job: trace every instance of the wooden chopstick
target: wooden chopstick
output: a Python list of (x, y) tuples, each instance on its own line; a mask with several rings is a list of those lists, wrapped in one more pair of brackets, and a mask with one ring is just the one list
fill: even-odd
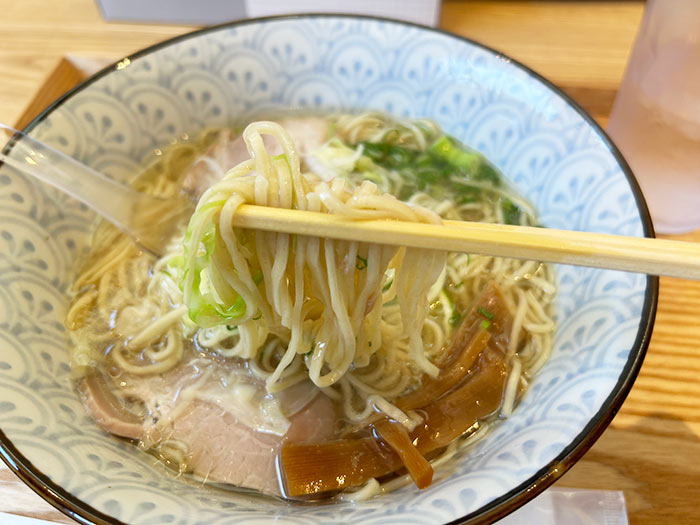
[(700, 280), (700, 244), (678, 241), (542, 228), (456, 221), (444, 221), (443, 225), (437, 225), (389, 220), (354, 220), (331, 214), (249, 205), (242, 205), (234, 215), (233, 226), (346, 240), (489, 255), (619, 270)]

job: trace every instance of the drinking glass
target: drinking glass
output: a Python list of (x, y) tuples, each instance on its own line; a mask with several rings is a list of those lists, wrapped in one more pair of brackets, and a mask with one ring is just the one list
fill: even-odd
[(656, 231), (662, 233), (682, 233), (700, 227), (700, 0), (648, 0), (644, 15), (631, 56), (613, 106), (607, 130), (629, 163), (639, 182), (650, 209)]

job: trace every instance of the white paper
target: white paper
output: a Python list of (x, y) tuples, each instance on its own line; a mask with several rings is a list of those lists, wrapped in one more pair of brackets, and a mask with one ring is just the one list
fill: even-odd
[(50, 522), (45, 520), (21, 516), (13, 514), (9, 514), (0, 512), (0, 525), (56, 525), (56, 522)]
[(628, 521), (624, 497), (621, 491), (550, 488), (534, 499), (516, 511), (496, 523), (499, 525), (628, 525)]

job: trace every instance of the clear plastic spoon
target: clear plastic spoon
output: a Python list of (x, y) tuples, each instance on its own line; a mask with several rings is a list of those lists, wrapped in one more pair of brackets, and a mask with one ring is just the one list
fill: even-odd
[(157, 255), (161, 255), (166, 244), (182, 219), (192, 214), (193, 203), (183, 196), (167, 199), (156, 197), (138, 191), (111, 179), (73, 158), (19, 131), (0, 123), (0, 128), (10, 140), (0, 154), (0, 161), (24, 174), (32, 176), (57, 188), (85, 204), (132, 238), (145, 249)]

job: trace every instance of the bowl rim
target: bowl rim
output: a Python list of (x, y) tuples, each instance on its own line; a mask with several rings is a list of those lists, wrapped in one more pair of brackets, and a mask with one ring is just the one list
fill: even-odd
[[(617, 382), (597, 412), (577, 436), (552, 460), (519, 485), (476, 510), (444, 525), (493, 522), (512, 512), (541, 493), (558, 479), (582, 457), (599, 438), (622, 406), (639, 372), (651, 338), (657, 308), (659, 277), (648, 274), (638, 333)], [(639, 212), (645, 237), (655, 237), (652, 220), (640, 187), (630, 167), (617, 147), (598, 123), (575, 101), (550, 81), (524, 64), (489, 46), (442, 29), (415, 23), (376, 16), (337, 13), (306, 13), (260, 17), (230, 21), (194, 30), (165, 40), (139, 50), (105, 67), (81, 82), (57, 98), (28, 123), (22, 131), (28, 133), (70, 98), (117, 69), (124, 59), (134, 60), (188, 39), (224, 29), (268, 22), (325, 18), (336, 18), (375, 21), (407, 26), (453, 38), (491, 53), (496, 57), (507, 61), (549, 89), (579, 114), (584, 121), (595, 131), (616, 160), (628, 182)], [(88, 525), (127, 525), (122, 522), (101, 512), (73, 495), (51, 480), (19, 451), (0, 427), (0, 456), (10, 469), (27, 485), (51, 505), (80, 523)], [(11, 139), (4, 147), (5, 154), (12, 148)]]

